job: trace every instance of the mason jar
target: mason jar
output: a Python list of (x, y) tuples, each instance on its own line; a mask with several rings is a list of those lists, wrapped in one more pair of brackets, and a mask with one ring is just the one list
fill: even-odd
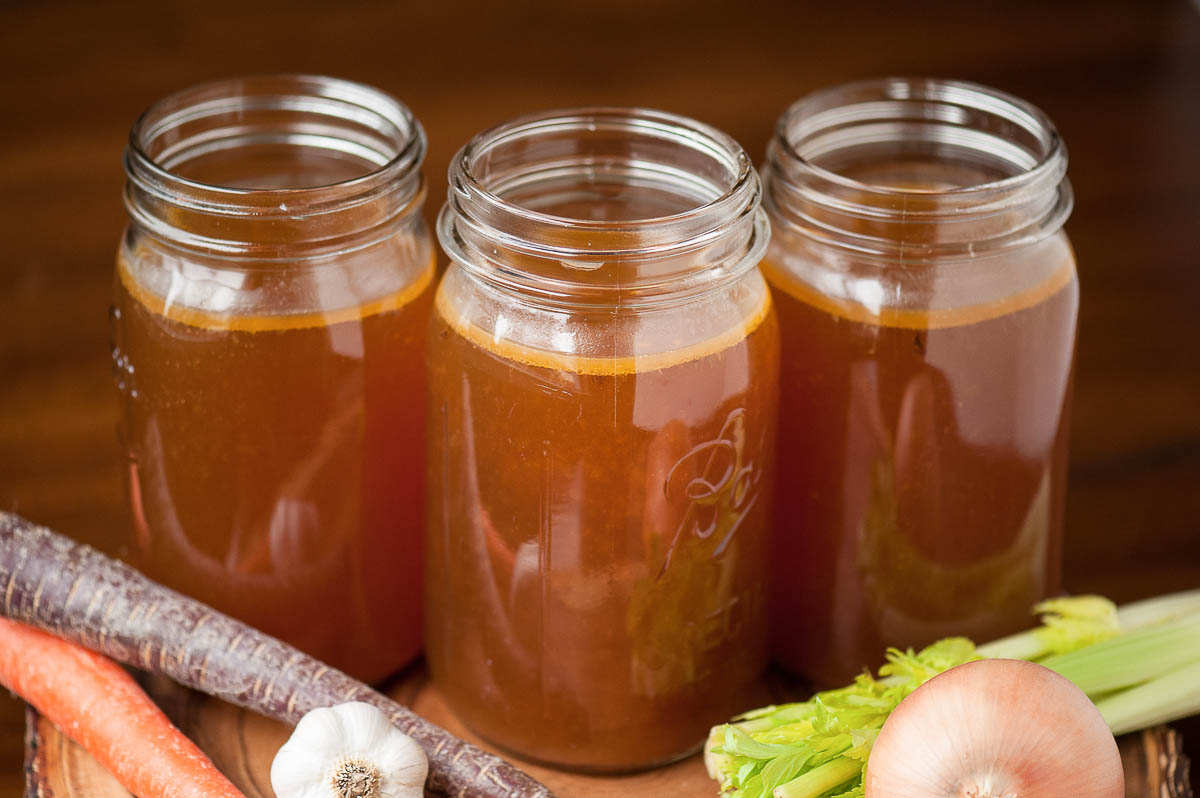
[(134, 124), (125, 157), (129, 222), (118, 252), (112, 317), (114, 370), (122, 404), (121, 438), (128, 455), (128, 485), (134, 520), (130, 558), (151, 577), (243, 620), (363, 679), (379, 680), (414, 658), (421, 647), (421, 577), (423, 530), (424, 345), (434, 285), (433, 243), (422, 219), (424, 132), (407, 107), (374, 88), (324, 77), (282, 75), (227, 80), (187, 89), (153, 104)]
[(427, 655), (434, 679), (461, 720), (493, 743), (528, 758), (580, 770), (629, 770), (666, 762), (698, 749), (710, 725), (744, 709), (766, 661), (765, 582), (777, 391), (777, 329), (768, 288), (756, 268), (769, 239), (757, 175), (743, 150), (727, 135), (690, 119), (651, 110), (575, 109), (524, 117), (479, 134), (451, 161), (449, 198), (439, 217), (438, 236), (451, 261), (437, 292), (429, 348)]
[(880, 662), (886, 647), (922, 646), (946, 635), (967, 635), (979, 642), (1029, 626), (1034, 603), (1060, 590), (1064, 495), (1078, 294), (1074, 256), (1062, 227), (1072, 207), (1065, 148), (1047, 115), (1020, 99), (976, 84), (932, 79), (887, 79), (854, 83), (814, 93), (796, 103), (780, 118), (764, 170), (765, 201), (775, 233), (763, 267), (778, 307), (782, 344), (780, 456), (772, 559), (773, 653), (782, 664), (823, 686), (841, 684)]

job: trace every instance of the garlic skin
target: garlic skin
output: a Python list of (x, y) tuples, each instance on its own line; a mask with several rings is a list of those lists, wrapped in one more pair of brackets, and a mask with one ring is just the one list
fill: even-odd
[(271, 766), (270, 780), (277, 798), (422, 798), (428, 769), (427, 757), (420, 746), (393, 726), (382, 712), (367, 703), (353, 702), (310, 711), (300, 720), (291, 736), (276, 754)]
[(1078, 687), (1060, 675), (1040, 665), (1020, 660), (992, 659), (962, 664), (931, 679), (902, 701), (889, 716), (874, 743), (863, 782), (867, 798), (1124, 798), (1124, 775), (1118, 747), (1099, 710)]

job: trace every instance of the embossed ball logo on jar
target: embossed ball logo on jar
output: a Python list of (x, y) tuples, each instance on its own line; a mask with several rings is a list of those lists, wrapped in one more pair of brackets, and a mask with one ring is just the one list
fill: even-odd
[(713, 558), (721, 557), (734, 535), (758, 499), (761, 474), (755, 459), (746, 459), (747, 424), (745, 408), (738, 408), (730, 412), (717, 438), (695, 446), (676, 462), (665, 480), (664, 488), (667, 499), (673, 506), (686, 499), (687, 510), (671, 541), (658, 576), (662, 577), (670, 566), (673, 555), (682, 540), (690, 537), (702, 541), (715, 541), (710, 553)]
[(758, 505), (763, 481), (763, 435), (753, 435), (750, 414), (741, 406), (730, 411), (715, 437), (693, 446), (674, 460), (662, 483), (662, 512), (658, 517), (673, 525), (661, 527), (649, 546), (656, 568), (636, 583), (630, 606), (629, 629), (635, 653), (631, 676), (639, 691), (650, 696), (669, 694), (714, 677), (723, 653), (747, 635), (750, 625), (759, 624), (765, 596), (761, 581), (738, 578), (748, 560), (753, 560), (756, 552), (736, 535)]

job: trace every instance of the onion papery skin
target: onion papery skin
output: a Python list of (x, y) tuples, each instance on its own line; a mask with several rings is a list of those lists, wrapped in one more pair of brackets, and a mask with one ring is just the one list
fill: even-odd
[(1021, 660), (991, 659), (963, 664), (932, 678), (900, 703), (887, 720), (873, 746), (864, 778), (866, 798), (1124, 798), (1124, 776), (1116, 742), (1095, 705), (1070, 681), (1043, 666)]

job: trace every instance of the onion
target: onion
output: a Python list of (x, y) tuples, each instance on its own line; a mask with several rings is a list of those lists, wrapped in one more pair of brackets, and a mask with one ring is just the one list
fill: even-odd
[(1065, 678), (1043, 666), (1021, 660), (991, 659), (962, 664), (934, 677), (901, 701), (880, 730), (867, 763), (864, 794), (870, 798), (1123, 798), (1124, 777), (1117, 745), (1101, 714), (1082, 691)]

